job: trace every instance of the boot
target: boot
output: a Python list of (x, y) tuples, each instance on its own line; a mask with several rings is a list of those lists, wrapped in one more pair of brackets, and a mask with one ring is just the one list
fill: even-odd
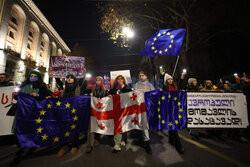
[(152, 150), (150, 145), (150, 141), (145, 141), (145, 149), (148, 154), (152, 154)]

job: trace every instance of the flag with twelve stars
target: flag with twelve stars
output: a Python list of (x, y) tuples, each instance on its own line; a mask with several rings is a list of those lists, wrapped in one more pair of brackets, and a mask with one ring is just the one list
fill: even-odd
[(78, 96), (63, 98), (55, 98), (40, 100), (26, 94), (20, 93), (18, 97), (18, 104), (16, 125), (17, 130), (16, 133), (21, 147), (37, 147), (57, 145), (60, 144), (77, 141), (79, 137), (79, 132), (87, 132), (90, 116), (90, 96)]
[(145, 95), (145, 101), (149, 126), (150, 129), (159, 129), (176, 130), (180, 130), (186, 128), (187, 124), (187, 93), (182, 91), (167, 91), (153, 90), (155, 91), (146, 92)]
[(154, 34), (149, 37), (146, 41), (145, 47), (144, 48), (141, 52), (141, 56), (148, 56), (152, 57), (157, 56), (168, 55), (175, 56), (179, 56), (180, 54), (181, 49), (184, 37), (185, 37), (186, 29), (180, 28), (178, 29), (172, 28), (170, 29), (164, 29), (160, 30)]

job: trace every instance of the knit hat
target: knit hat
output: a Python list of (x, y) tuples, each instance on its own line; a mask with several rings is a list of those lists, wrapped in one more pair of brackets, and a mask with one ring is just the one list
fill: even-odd
[(99, 76), (98, 77), (97, 75), (96, 80), (99, 79), (101, 79), (103, 82), (103, 77)]
[(172, 79), (172, 76), (168, 75), (170, 74), (165, 73), (164, 80), (164, 84), (168, 79)]
[(32, 74), (36, 74), (37, 76), (41, 78), (41, 73), (37, 71), (33, 70), (34, 71), (29, 72), (29, 76)]
[(197, 79), (195, 78), (189, 78), (188, 81), (188, 85), (190, 85), (194, 82), (196, 81), (197, 83)]

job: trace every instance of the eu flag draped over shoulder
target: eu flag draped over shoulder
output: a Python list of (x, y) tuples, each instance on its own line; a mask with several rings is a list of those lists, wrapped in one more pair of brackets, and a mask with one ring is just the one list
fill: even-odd
[(186, 128), (187, 124), (187, 94), (186, 92), (178, 91), (167, 91), (153, 90), (155, 91), (150, 91), (145, 93), (145, 101), (146, 105), (147, 115), (149, 126), (150, 129), (159, 129), (176, 130), (180, 130)]
[(87, 132), (90, 116), (90, 96), (78, 96), (63, 98), (56, 98), (41, 100), (37, 100), (33, 97), (26, 94), (21, 93), (18, 97), (17, 122), (17, 136), (21, 147), (38, 147), (55, 145), (78, 140), (79, 134), (82, 130), (83, 131)]
[(181, 47), (183, 42), (184, 36), (185, 38), (186, 29), (177, 29), (171, 28), (173, 29), (164, 29), (159, 31), (152, 35), (147, 39), (145, 47), (141, 52), (141, 56), (149, 56), (151, 57), (156, 56), (167, 55), (178, 56), (180, 55)]

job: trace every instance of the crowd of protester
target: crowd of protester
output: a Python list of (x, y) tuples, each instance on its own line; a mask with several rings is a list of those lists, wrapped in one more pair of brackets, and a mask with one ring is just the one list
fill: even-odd
[[(145, 92), (157, 89), (170, 91), (174, 91), (203, 92), (243, 93), (246, 95), (248, 111), (248, 119), (249, 121), (250, 89), (250, 80), (244, 72), (241, 78), (237, 75), (234, 76), (235, 83), (231, 83), (227, 80), (220, 80), (217, 84), (213, 84), (211, 80), (205, 80), (202, 85), (198, 78), (188, 77), (187, 73), (183, 72), (175, 82), (172, 76), (161, 70), (159, 80), (158, 82), (150, 83), (145, 72), (141, 71), (138, 76), (139, 78), (138, 82), (128, 84), (126, 78), (119, 74), (114, 80), (110, 90), (107, 90), (104, 85), (104, 81), (101, 76), (97, 76), (94, 84), (91, 89), (87, 89), (87, 82), (85, 78), (78, 79), (73, 75), (67, 75), (64, 83), (58, 78), (56, 78), (56, 86), (54, 91), (50, 90), (50, 85), (46, 85), (42, 80), (41, 74), (36, 70), (30, 72), (27, 78), (20, 86), (20, 92), (28, 94), (39, 99), (66, 97), (76, 96), (76, 90), (78, 86), (80, 90), (80, 95), (88, 95), (99, 98), (99, 99), (108, 96), (129, 92), (133, 90), (139, 90)], [(244, 142), (248, 142), (249, 136), (249, 127), (246, 129), (235, 129), (211, 130), (189, 129), (189, 134), (197, 140), (201, 137), (204, 137), (204, 130), (208, 136), (218, 138), (222, 140), (224, 136)], [(89, 127), (89, 131), (87, 135), (87, 142), (86, 153), (91, 153), (94, 147), (100, 146), (100, 134), (92, 133), (90, 131), (90, 125)], [(114, 135), (113, 140), (114, 145), (111, 152), (116, 153), (122, 150), (121, 147), (126, 145), (127, 141), (127, 133), (121, 133), (123, 134)], [(184, 153), (184, 149), (182, 146), (177, 130), (169, 130), (169, 143), (173, 145), (179, 153)], [(72, 143), (65, 143), (60, 149), (57, 154), (57, 157), (61, 157), (67, 153), (76, 154), (79, 146), (79, 142)], [(148, 154), (152, 154), (152, 150), (150, 146), (150, 134), (149, 130), (141, 131), (143, 140), (142, 142), (145, 149)], [(9, 80), (9, 76), (4, 73), (0, 73), (0, 87), (7, 86), (13, 86), (14, 84)], [(25, 148), (20, 148), (17, 152), (13, 161), (12, 160), (12, 165), (14, 165), (21, 161), (24, 156)], [(14, 119), (13, 128), (13, 132), (15, 135), (16, 124)], [(32, 148), (25, 153), (35, 151)]]

